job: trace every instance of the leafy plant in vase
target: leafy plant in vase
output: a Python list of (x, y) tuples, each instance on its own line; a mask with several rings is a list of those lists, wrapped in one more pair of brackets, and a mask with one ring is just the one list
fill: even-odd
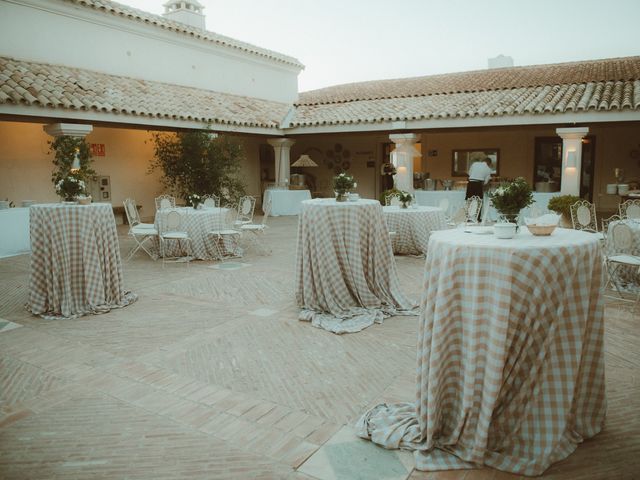
[(341, 173), (333, 178), (333, 187), (336, 194), (336, 201), (340, 202), (344, 202), (348, 200), (348, 194), (353, 188), (357, 187), (357, 183), (355, 182), (354, 177), (350, 175), (345, 173)]
[(84, 195), (86, 191), (86, 186), (84, 181), (71, 174), (70, 175), (59, 180), (55, 185), (55, 189), (57, 194), (62, 197), (65, 202), (75, 202), (76, 197), (80, 195)]
[(533, 195), (531, 187), (527, 181), (523, 177), (519, 177), (510, 182), (503, 183), (492, 193), (489, 196), (494, 207), (500, 215), (499, 221), (518, 224), (518, 218), (520, 211), (533, 203)]
[(399, 194), (399, 199), (401, 203), (401, 208), (408, 208), (408, 204), (409, 205), (413, 199), (413, 198), (411, 194), (405, 191), (401, 191)]

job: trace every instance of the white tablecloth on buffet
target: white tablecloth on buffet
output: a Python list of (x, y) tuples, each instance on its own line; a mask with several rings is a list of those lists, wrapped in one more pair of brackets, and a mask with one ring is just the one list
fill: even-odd
[[(191, 254), (193, 258), (201, 260), (213, 260), (217, 259), (218, 254), (213, 242), (216, 241), (209, 232), (218, 228), (224, 217), (228, 216), (230, 212), (228, 208), (205, 208), (195, 209), (192, 207), (181, 207), (177, 208), (183, 216), (183, 227), (189, 236), (191, 249)], [(167, 256), (179, 256), (188, 253), (180, 249), (187, 249), (183, 241), (180, 246), (177, 241), (168, 241), (164, 250)], [(240, 254), (234, 242), (228, 241), (225, 244), (223, 240), (223, 254)], [(162, 210), (156, 212), (155, 219), (155, 225), (158, 229), (160, 217)], [(154, 244), (156, 249), (158, 247), (157, 240)]]
[(274, 216), (299, 215), (301, 211), (301, 206), (303, 201), (311, 199), (311, 194), (309, 190), (289, 190), (271, 189), (269, 190), (265, 190), (263, 200), (263, 209), (269, 200), (271, 200), (271, 210), (270, 215)]
[(295, 285), (297, 304), (301, 308), (300, 319), (310, 321), (315, 326), (337, 333), (357, 332), (375, 323), (381, 323), (386, 316), (417, 314), (415, 303), (406, 298), (400, 288), (395, 262), (386, 225), (382, 215), (382, 208), (378, 200), (360, 200), (356, 202), (337, 202), (333, 199), (317, 199), (303, 202), (298, 226), (297, 252)]
[(534, 237), (524, 229), (513, 239), (500, 240), (492, 234), (482, 235), (454, 229), (432, 233), (428, 249), (418, 337), (417, 385), (417, 403), (381, 404), (368, 411), (358, 422), (358, 434), (388, 448), (407, 448), (415, 451), (416, 467), (421, 470), (433, 470), (490, 467), (523, 475), (539, 475), (551, 465), (569, 456), (582, 441), (599, 433), (604, 425), (606, 405), (604, 376), (602, 262), (599, 241), (592, 234), (559, 228), (549, 237)]
[(30, 206), (31, 263), (28, 308), (32, 313), (49, 319), (62, 318), (73, 318), (91, 313), (104, 313), (114, 308), (124, 307), (137, 299), (136, 295), (125, 291), (117, 230), (111, 204), (67, 205), (58, 203)]
[[(415, 190), (415, 196), (416, 202), (420, 205), (438, 207), (441, 200), (445, 198), (449, 200), (450, 206), (450, 212), (446, 213), (453, 213), (453, 209), (463, 205), (466, 191), (462, 190), (439, 191)], [(523, 209), (521, 216), (522, 218), (530, 216), (531, 209), (535, 206), (542, 214), (547, 213), (549, 200), (555, 196), (559, 196), (561, 192), (533, 192), (534, 204), (527, 208)], [(493, 221), (497, 220), (498, 214), (492, 206), (489, 210), (487, 219)], [(484, 198), (485, 204), (488, 202), (488, 196), (485, 192)]]
[(29, 208), (11, 208), (9, 209), (0, 209), (0, 258), (29, 253), (30, 249), (29, 220)]
[(430, 232), (440, 230), (447, 228), (444, 211), (436, 207), (418, 206), (414, 206), (407, 208), (402, 208), (398, 206), (385, 206), (383, 209), (383, 214), (389, 230), (396, 233), (392, 238), (392, 246), (394, 254), (413, 255), (421, 255), (426, 254)]

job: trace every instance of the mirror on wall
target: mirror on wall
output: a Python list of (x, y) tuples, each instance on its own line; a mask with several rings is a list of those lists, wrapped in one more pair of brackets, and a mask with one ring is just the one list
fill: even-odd
[(475, 149), (463, 149), (453, 150), (452, 155), (452, 176), (468, 176), (468, 172), (472, 164), (476, 161), (482, 161), (486, 158), (490, 158), (491, 162), (492, 175), (499, 175), (499, 149), (495, 148), (487, 148), (483, 149), (477, 148)]

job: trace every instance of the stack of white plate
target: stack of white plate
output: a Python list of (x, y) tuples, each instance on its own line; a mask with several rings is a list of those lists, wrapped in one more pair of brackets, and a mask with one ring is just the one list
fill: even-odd
[(10, 207), (10, 202), (8, 201), (0, 200), (0, 210), (5, 209), (11, 208)]

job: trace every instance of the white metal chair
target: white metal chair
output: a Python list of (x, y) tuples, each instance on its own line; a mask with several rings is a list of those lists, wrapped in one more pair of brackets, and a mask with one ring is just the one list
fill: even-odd
[[(223, 261), (227, 258), (236, 258), (241, 256), (239, 244), (242, 233), (240, 229), (234, 228), (230, 218), (233, 212), (229, 210), (221, 208), (220, 214), (216, 216), (213, 229), (207, 233), (213, 237), (213, 246), (216, 251), (217, 259)], [(230, 251), (232, 253), (226, 253)]]
[(580, 200), (570, 206), (570, 211), (573, 229), (583, 231), (597, 235), (600, 240), (604, 242), (604, 235), (598, 231), (597, 218), (594, 204), (585, 200)]
[(619, 205), (620, 217), (624, 219), (640, 219), (640, 199), (634, 199), (632, 200), (627, 200)]
[(247, 235), (247, 240), (257, 249), (255, 250), (266, 255), (272, 252), (265, 246), (261, 240), (265, 233), (265, 231), (268, 227), (267, 222), (271, 209), (271, 203), (270, 198), (263, 207), (264, 216), (263, 217), (261, 223), (255, 224), (257, 223), (242, 224), (240, 228), (243, 238)]
[[(163, 269), (166, 262), (170, 261), (179, 262), (187, 262), (187, 265), (192, 259), (191, 240), (184, 227), (184, 219), (183, 215), (179, 210), (173, 209), (163, 209), (159, 215), (159, 234), (160, 250), (163, 261)], [(180, 253), (186, 253), (186, 255), (169, 257), (167, 254), (167, 242), (177, 242), (177, 248)], [(188, 251), (185, 252), (184, 245), (188, 246)]]
[(175, 197), (168, 195), (161, 195), (155, 198), (155, 202), (156, 210), (168, 209), (172, 209), (176, 207), (176, 202)]
[(203, 201), (202, 200), (202, 205), (206, 208), (216, 208), (220, 207), (220, 197), (217, 196), (213, 194), (207, 194), (202, 197)]
[(464, 211), (465, 213), (465, 221), (468, 223), (478, 223), (479, 216), (481, 211), (482, 203), (482, 198), (476, 196), (472, 196), (465, 201)]
[[(610, 225), (608, 234), (606, 238), (605, 253), (605, 260), (608, 276), (608, 281), (607, 286), (612, 283), (621, 298), (624, 299), (618, 283), (615, 279), (615, 275), (619, 268), (625, 266), (637, 269), (637, 275), (640, 279), (640, 256), (632, 254), (634, 246), (634, 237), (633, 232), (629, 226), (622, 221), (618, 221), (617, 223)], [(639, 290), (634, 305), (632, 313), (640, 302), (640, 290)], [(636, 286), (640, 289), (640, 284)]]
[(248, 224), (252, 222), (256, 203), (256, 198), (251, 196), (245, 196), (240, 198), (237, 209), (237, 213), (234, 225), (238, 227), (244, 224)]
[(141, 223), (136, 204), (134, 200), (128, 198), (123, 201), (126, 216), (129, 224), (129, 230), (128, 234), (133, 238), (136, 243), (136, 245), (128, 254), (125, 261), (129, 261), (141, 249), (149, 255), (153, 260), (157, 260), (157, 256), (153, 252), (148, 249), (147, 242), (158, 236), (158, 232), (153, 224)]
[(392, 194), (390, 194), (385, 197), (385, 205), (388, 206), (398, 206), (398, 208), (401, 204), (400, 195), (396, 193)]

